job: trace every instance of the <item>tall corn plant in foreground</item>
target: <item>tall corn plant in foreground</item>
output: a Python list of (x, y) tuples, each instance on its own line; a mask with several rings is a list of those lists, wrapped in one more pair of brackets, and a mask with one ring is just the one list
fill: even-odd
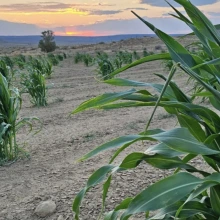
[[(218, 220), (220, 216), (220, 174), (219, 170), (220, 162), (220, 118), (218, 112), (220, 108), (220, 35), (217, 29), (220, 26), (214, 26), (202, 12), (188, 1), (184, 0), (174, 0), (184, 7), (188, 18), (175, 8), (170, 5), (176, 13), (174, 17), (186, 23), (197, 37), (203, 51), (203, 56), (189, 52), (186, 48), (171, 37), (137, 15), (133, 13), (153, 31), (167, 46), (169, 53), (151, 55), (143, 58), (110, 74), (114, 76), (125, 70), (136, 66), (140, 64), (156, 60), (173, 60), (174, 64), (167, 78), (161, 75), (156, 75), (165, 81), (165, 85), (135, 81), (119, 78), (109, 79), (104, 82), (116, 86), (145, 87), (151, 87), (159, 93), (158, 97), (146, 90), (139, 90), (135, 88), (121, 92), (104, 94), (83, 103), (75, 110), (73, 114), (92, 108), (99, 109), (109, 109), (150, 106), (155, 107), (144, 131), (136, 135), (130, 135), (117, 138), (98, 147), (84, 156), (79, 161), (83, 161), (103, 151), (112, 149), (116, 150), (108, 165), (103, 166), (92, 174), (84, 188), (77, 194), (73, 203), (73, 210), (75, 214), (75, 219), (79, 219), (80, 207), (84, 196), (90, 189), (98, 184), (103, 183), (103, 206), (100, 216), (107, 220), (119, 219), (123, 220), (128, 219), (133, 215), (144, 212), (147, 219), (207, 219)], [(144, 189), (136, 196), (127, 198), (108, 213), (103, 212), (112, 176), (119, 172), (125, 172), (138, 166), (144, 161), (158, 169), (175, 169), (174, 173), (168, 177), (161, 180)], [(158, 106), (163, 107), (168, 113), (176, 115), (180, 127), (166, 131), (159, 129), (150, 129), (150, 124)], [(188, 96), (171, 80), (178, 68), (201, 85), (201, 89), (192, 97)], [(138, 141), (152, 141), (156, 144), (140, 152), (134, 152), (125, 157), (123, 161), (117, 165), (113, 165), (114, 160), (122, 151)], [(202, 157), (204, 163), (214, 171), (201, 170), (190, 164), (190, 161), (198, 156)], [(208, 97), (211, 105), (215, 109), (214, 111), (206, 107), (194, 103), (194, 96)], [(151, 213), (157, 209), (156, 215)]]
[(16, 134), (17, 132), (23, 125), (28, 124), (32, 130), (31, 120), (39, 120), (36, 118), (25, 118), (20, 120), (16, 120), (18, 119), (18, 115), (21, 108), (21, 103), (22, 103), (20, 95), (18, 89), (14, 88), (10, 90), (9, 85), (5, 77), (0, 73), (0, 165), (1, 165), (9, 161), (15, 160), (19, 155), (20, 149), (18, 146), (16, 139)]

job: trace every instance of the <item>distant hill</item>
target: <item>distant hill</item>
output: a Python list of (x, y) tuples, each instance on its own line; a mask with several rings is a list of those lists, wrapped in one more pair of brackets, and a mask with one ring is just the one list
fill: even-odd
[[(155, 36), (153, 35), (117, 35), (113, 36), (98, 36), (94, 37), (76, 36), (55, 36), (55, 40), (58, 46), (59, 45), (70, 45), (89, 44), (94, 44), (102, 42), (106, 43), (116, 41), (124, 40), (132, 38), (140, 38), (146, 36)], [(20, 44), (27, 45), (38, 45), (38, 43), (41, 38), (40, 36), (0, 36), (0, 43), (5, 42), (3, 43), (13, 44), (17, 44), (22, 45)]]
[[(152, 37), (156, 37), (156, 35), (150, 34), (145, 34), (147, 35), (141, 34), (134, 35), (130, 34), (132, 35), (122, 35), (102, 36), (95, 36), (91, 37), (79, 36), (55, 36), (55, 40), (58, 46), (71, 45), (77, 45), (94, 44), (104, 42), (104, 43), (115, 42), (119, 41), (133, 38)], [(7, 47), (7, 44), (23, 45), (27, 45), (36, 46), (41, 38), (40, 36), (0, 36), (0, 44), (5, 44)], [(172, 35), (175, 36), (180, 36), (178, 35)]]

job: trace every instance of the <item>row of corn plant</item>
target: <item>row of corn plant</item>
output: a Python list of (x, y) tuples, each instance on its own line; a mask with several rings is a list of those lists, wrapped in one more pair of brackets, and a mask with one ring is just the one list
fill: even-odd
[(110, 79), (110, 74), (115, 70), (121, 68), (123, 65), (132, 63), (133, 59), (137, 60), (138, 58), (139, 60), (140, 56), (135, 50), (133, 53), (126, 51), (120, 51), (116, 53), (110, 57), (107, 53), (98, 51), (95, 56), (91, 56), (90, 54), (82, 53), (77, 52), (75, 56), (74, 57), (74, 61), (76, 64), (82, 62), (87, 66), (91, 66), (95, 64), (97, 65), (97, 72), (98, 76), (105, 80)]
[[(75, 219), (79, 219), (82, 202), (84, 197), (89, 190), (99, 184), (103, 183), (103, 202), (99, 219), (111, 220), (135, 218), (136, 214), (144, 213), (146, 219), (207, 219), (218, 220), (220, 216), (220, 173), (219, 169), (220, 163), (220, 117), (219, 113), (220, 107), (220, 41), (219, 26), (214, 26), (202, 12), (189, 1), (183, 0), (173, 0), (184, 8), (184, 14), (168, 3), (175, 13), (173, 16), (186, 24), (197, 38), (202, 50), (202, 55), (191, 52), (172, 37), (158, 29), (152, 24), (132, 12), (161, 39), (167, 47), (168, 53), (150, 55), (117, 70), (110, 75), (115, 78), (103, 82), (115, 86), (136, 87), (122, 92), (104, 94), (84, 102), (71, 113), (75, 114), (92, 108), (97, 109), (109, 109), (143, 107), (154, 106), (154, 110), (146, 125), (146, 129), (138, 134), (119, 137), (96, 148), (82, 157), (79, 161), (83, 161), (107, 150), (115, 150), (109, 163), (94, 172), (88, 180), (86, 185), (75, 197), (72, 208), (75, 214)], [(158, 169), (174, 171), (167, 177), (161, 179), (149, 186), (140, 190), (137, 195), (124, 199), (109, 212), (105, 213), (105, 203), (111, 183), (112, 176), (117, 175), (118, 172), (126, 172), (141, 165), (145, 162)], [(116, 77), (119, 73), (135, 66), (157, 60), (173, 60), (173, 65), (168, 76), (156, 74), (159, 78), (164, 79), (165, 84), (157, 84), (130, 80)], [(168, 130), (150, 129), (151, 122), (158, 107), (162, 107), (170, 114), (175, 115), (179, 126)], [(200, 85), (200, 90), (192, 95), (186, 93), (172, 80), (177, 68)], [(125, 157), (118, 165), (115, 160), (119, 154), (136, 142), (145, 142), (150, 141), (155, 144), (139, 152), (133, 152)], [(194, 101), (196, 96), (209, 98), (210, 108)], [(207, 169), (198, 168), (190, 162), (199, 156), (202, 160)], [(149, 86), (155, 90), (155, 94), (146, 90)], [(149, 177), (145, 174), (141, 180)], [(145, 87), (140, 91), (138, 87)], [(134, 177), (134, 181), (140, 181)]]
[(47, 59), (40, 57), (29, 57), (28, 62), (27, 60), (26, 64), (24, 73), (21, 74), (21, 79), (22, 91), (23, 93), (27, 93), (30, 95), (32, 103), (37, 106), (46, 106), (47, 104), (47, 93), (46, 78), (50, 78), (52, 74), (53, 70), (53, 65), (54, 59), (58, 62), (66, 58), (66, 54), (65, 53), (56, 55), (56, 56), (50, 52), (47, 56)]

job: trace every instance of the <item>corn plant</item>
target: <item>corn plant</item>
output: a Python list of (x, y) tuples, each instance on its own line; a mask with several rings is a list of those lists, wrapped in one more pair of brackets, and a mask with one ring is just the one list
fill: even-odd
[(52, 64), (49, 60), (45, 60), (44, 62), (43, 73), (44, 73), (46, 77), (51, 78), (51, 76), (53, 72), (53, 65)]
[(45, 76), (50, 78), (52, 74), (53, 70), (53, 66), (51, 62), (49, 61), (51, 60), (44, 59), (44, 60), (42, 59), (32, 58), (30, 62), (27, 64), (28, 68), (29, 69), (33, 69), (37, 70), (40, 74), (45, 75)]
[(109, 58), (108, 54), (102, 51), (98, 51), (96, 54), (97, 59), (108, 59)]
[(63, 61), (64, 58), (63, 55), (59, 54), (56, 54), (58, 55), (56, 56), (59, 61)]
[(110, 79), (111, 77), (111, 73), (113, 73), (115, 69), (114, 65), (109, 59), (103, 58), (98, 60), (97, 59), (98, 66), (98, 70), (97, 70), (99, 77), (100, 75), (102, 79), (105, 80)]
[(93, 64), (93, 59), (91, 55), (89, 54), (84, 54), (82, 58), (85, 65), (87, 67)]
[(9, 65), (8, 67), (7, 64), (4, 62), (6, 61), (0, 60), (0, 73), (5, 77), (9, 84), (10, 84), (12, 79), (13, 79), (14, 75), (14, 72)]
[(135, 60), (139, 60), (140, 58), (139, 53), (138, 55), (137, 51), (134, 51), (133, 54), (133, 56)]
[[(183, 0), (173, 0), (183, 6), (188, 17), (169, 4), (175, 12), (173, 16), (189, 26), (202, 46), (206, 59), (189, 51), (172, 37), (163, 32), (150, 23), (139, 16), (134, 11), (133, 13), (161, 39), (168, 49), (168, 53), (156, 54), (145, 57), (110, 74), (113, 78), (103, 82), (111, 85), (135, 87), (144, 86), (144, 91), (134, 88), (120, 92), (104, 94), (83, 103), (71, 113), (75, 114), (91, 108), (98, 109), (115, 109), (154, 106), (153, 112), (146, 125), (145, 130), (136, 135), (129, 135), (117, 138), (98, 147), (82, 157), (81, 162), (106, 150), (116, 150), (109, 163), (94, 172), (90, 177), (85, 187), (77, 194), (73, 203), (73, 210), (75, 214), (75, 219), (79, 219), (81, 203), (86, 193), (97, 185), (103, 182), (103, 202), (100, 217), (106, 220), (120, 219), (124, 220), (143, 212), (146, 219), (207, 219), (218, 220), (220, 216), (220, 135), (220, 116), (218, 110), (220, 110), (220, 87), (219, 83), (220, 63), (220, 41), (219, 26), (214, 26), (202, 12), (189, 1)], [(143, 189), (137, 195), (125, 199), (110, 212), (103, 213), (112, 176), (120, 172), (124, 172), (147, 163), (156, 168), (164, 170), (175, 170), (172, 174)], [(159, 74), (156, 75), (164, 80), (165, 84), (158, 84), (135, 81), (115, 77), (121, 72), (141, 64), (157, 60), (172, 60), (174, 63), (167, 77)], [(210, 101), (210, 108), (194, 102), (194, 98), (182, 91), (172, 79), (177, 69), (181, 69), (186, 75), (193, 78), (201, 86), (201, 90), (193, 96), (207, 97)], [(149, 129), (158, 106), (162, 107), (170, 114), (175, 115), (179, 126), (169, 130)], [(120, 153), (137, 142), (144, 142), (149, 140), (155, 144), (140, 152), (134, 152), (125, 157), (118, 165), (115, 160)], [(201, 158), (207, 169), (198, 168), (190, 162), (197, 157)], [(157, 92), (154, 94), (146, 90), (147, 86), (152, 88)], [(148, 178), (146, 174), (141, 178)]]
[(165, 60), (162, 62), (162, 66), (163, 65), (165, 70), (170, 71), (172, 69), (173, 65), (173, 61), (171, 60)]
[(26, 57), (24, 55), (20, 54), (21, 55), (16, 56), (14, 60), (15, 60), (15, 62), (18, 66), (20, 69), (24, 69), (26, 61)]
[(63, 58), (66, 59), (67, 57), (66, 53), (63, 53)]
[(23, 87), (23, 92), (27, 92), (31, 97), (31, 102), (35, 105), (39, 107), (40, 106), (46, 106), (47, 104), (47, 90), (46, 86), (45, 75), (40, 72), (36, 69), (30, 69), (29, 67), (29, 73), (27, 74), (22, 74), (21, 77), (21, 83)]
[(149, 54), (146, 48), (144, 48), (143, 53), (143, 57), (145, 57), (149, 55)]
[(0, 60), (3, 60), (6, 64), (8, 66), (11, 68), (15, 67), (14, 66), (14, 63), (11, 57), (7, 56), (3, 56), (5, 57), (1, 57)]
[(124, 64), (128, 64), (132, 63), (133, 58), (132, 53), (131, 53), (127, 51), (119, 51), (116, 56), (120, 59), (121, 59)]
[(80, 54), (78, 51), (74, 57), (74, 63), (76, 64), (83, 61), (83, 54)]
[(123, 63), (121, 59), (119, 58), (121, 57), (116, 57), (113, 61), (114, 65), (116, 69), (120, 69), (121, 68)]
[(23, 125), (28, 124), (32, 129), (31, 120), (39, 120), (36, 118), (26, 118), (19, 120), (18, 119), (18, 115), (21, 108), (22, 101), (18, 89), (14, 88), (9, 89), (9, 85), (5, 77), (0, 73), (0, 165), (2, 165), (7, 162), (10, 161), (16, 160), (19, 156), (20, 149), (17, 143), (16, 136), (16, 135), (18, 131)]
[(59, 61), (55, 55), (51, 53), (47, 53), (49, 54), (47, 56), (49, 61), (53, 66), (57, 66), (59, 63)]

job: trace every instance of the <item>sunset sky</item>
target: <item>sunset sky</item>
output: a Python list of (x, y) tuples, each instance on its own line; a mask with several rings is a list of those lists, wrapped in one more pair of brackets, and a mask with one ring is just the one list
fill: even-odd
[[(91, 0), (77, 0), (75, 1), (69, 0), (0, 0), (0, 35), (39, 35), (42, 30), (49, 29), (54, 30), (56, 35), (78, 35), (89, 36), (104, 35), (127, 34), (147, 34), (151, 33), (148, 28), (137, 19), (134, 16), (130, 11), (133, 10), (137, 13), (163, 30), (169, 33), (185, 33), (188, 31), (187, 27), (177, 20), (172, 18), (168, 13), (173, 12), (164, 0), (107, 0), (103, 1)], [(191, 2), (195, 4), (215, 23), (220, 22), (220, 0), (192, 0)], [(176, 6), (179, 6), (172, 0), (168, 1)]]

